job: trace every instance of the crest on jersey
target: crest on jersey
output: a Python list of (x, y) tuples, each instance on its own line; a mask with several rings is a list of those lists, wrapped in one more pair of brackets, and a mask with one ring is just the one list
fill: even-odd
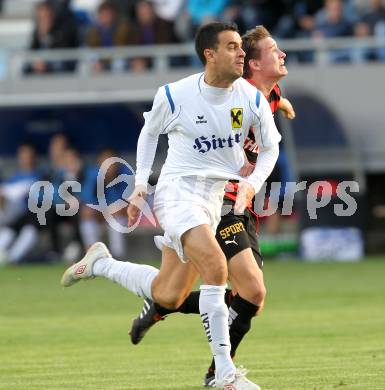
[(243, 108), (232, 108), (231, 111), (231, 121), (232, 127), (233, 129), (237, 129), (242, 127), (243, 115)]

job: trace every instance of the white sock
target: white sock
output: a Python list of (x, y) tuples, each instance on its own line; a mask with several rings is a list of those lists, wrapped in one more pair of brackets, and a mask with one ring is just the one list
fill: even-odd
[(101, 229), (100, 225), (96, 220), (92, 219), (85, 219), (80, 222), (80, 232), (83, 243), (86, 248), (90, 247), (94, 242), (100, 241), (101, 235)]
[(95, 261), (93, 268), (93, 274), (96, 276), (102, 276), (118, 284), (139, 296), (148, 298), (153, 300), (151, 290), (152, 282), (159, 272), (157, 268), (148, 265), (136, 264), (128, 262), (117, 261), (117, 260), (110, 258), (103, 258)]
[[(121, 258), (123, 258), (125, 253), (125, 238), (124, 234), (116, 230), (112, 227), (108, 225), (109, 248), (114, 257)], [(123, 220), (122, 222), (120, 218), (118, 218), (118, 222), (123, 225)]]
[(16, 236), (16, 232), (12, 229), (7, 227), (3, 227), (0, 231), (0, 250), (4, 250), (3, 251), (7, 250)]
[(231, 348), (228, 324), (228, 309), (224, 300), (225, 286), (205, 285), (200, 285), (200, 291), (199, 306), (201, 318), (204, 326), (215, 361), (216, 371), (216, 379), (222, 382), (224, 378), (233, 376), (236, 370), (231, 358), (230, 353)]
[(17, 263), (21, 261), (36, 244), (38, 240), (38, 231), (36, 227), (31, 225), (25, 225), (21, 230), (18, 236), (13, 244), (9, 250), (8, 256), (11, 263)]

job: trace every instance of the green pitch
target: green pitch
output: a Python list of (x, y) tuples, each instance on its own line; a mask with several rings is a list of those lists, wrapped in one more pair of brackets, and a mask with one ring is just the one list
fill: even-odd
[[(175, 389), (200, 389), (202, 377), (210, 360), (209, 351), (198, 316), (175, 315), (153, 328), (140, 345), (132, 346), (126, 333), (131, 320), (141, 307), (141, 300), (118, 286), (104, 280), (82, 282), (66, 290), (58, 286), (63, 267), (32, 266), (0, 269), (0, 390), (60, 390)], [(372, 259), (358, 264), (306, 264), (294, 262), (266, 262), (265, 271), (268, 289), (268, 298), (264, 314), (253, 322), (253, 328), (244, 344), (240, 347), (236, 361), (250, 370), (249, 377), (257, 382), (265, 390), (313, 390), (340, 389), (385, 390), (385, 259)]]

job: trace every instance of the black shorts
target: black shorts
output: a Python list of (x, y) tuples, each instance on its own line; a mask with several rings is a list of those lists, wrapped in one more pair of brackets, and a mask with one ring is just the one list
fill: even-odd
[[(244, 249), (251, 248), (256, 261), (259, 267), (262, 269), (263, 263), (260, 251), (256, 229), (257, 219), (256, 221), (256, 216), (246, 209), (243, 215), (234, 215), (233, 210), (232, 210), (227, 214), (222, 217), (217, 228), (216, 234), (216, 238), (228, 261), (229, 260)], [(225, 199), (224, 202), (224, 206), (233, 205), (233, 201)]]

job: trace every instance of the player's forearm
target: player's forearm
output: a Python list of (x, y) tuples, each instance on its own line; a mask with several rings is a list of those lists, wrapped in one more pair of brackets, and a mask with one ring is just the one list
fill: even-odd
[(151, 173), (151, 170), (154, 160), (158, 142), (158, 136), (149, 133), (144, 126), (138, 140), (137, 150), (136, 167), (137, 167), (135, 179), (135, 186), (142, 186), (146, 187)]
[(273, 170), (279, 154), (279, 148), (278, 144), (271, 147), (262, 149), (258, 155), (256, 166), (252, 174), (248, 177), (246, 181), (250, 183), (255, 189), (255, 193), (259, 192), (262, 186)]
[(284, 112), (286, 117), (289, 119), (294, 119), (295, 117), (295, 112), (293, 107), (291, 103), (287, 98), (281, 97), (281, 98), (278, 104), (278, 108)]

